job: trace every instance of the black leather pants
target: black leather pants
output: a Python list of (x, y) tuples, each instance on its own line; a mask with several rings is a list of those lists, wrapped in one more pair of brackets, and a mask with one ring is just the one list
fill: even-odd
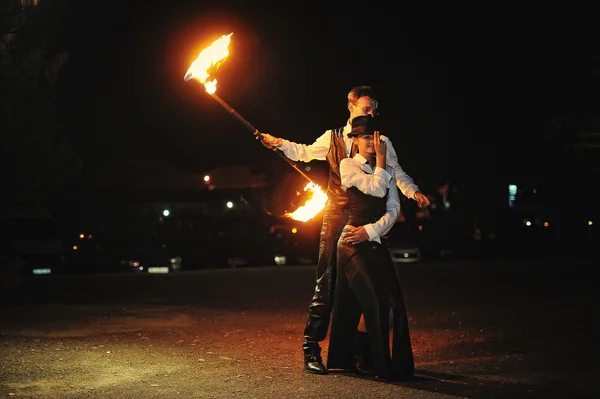
[(319, 352), (319, 342), (325, 339), (329, 325), (335, 292), (337, 247), (337, 243), (348, 217), (343, 205), (330, 201), (324, 213), (320, 239), (319, 256), (317, 266), (315, 291), (310, 305), (304, 332), (305, 340), (303, 347), (305, 353)]

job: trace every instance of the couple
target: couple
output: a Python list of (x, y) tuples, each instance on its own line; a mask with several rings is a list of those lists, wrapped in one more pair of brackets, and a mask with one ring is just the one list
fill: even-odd
[[(412, 375), (414, 364), (405, 311), (400, 286), (383, 237), (393, 225), (398, 215), (400, 206), (397, 185), (405, 196), (416, 200), (421, 208), (428, 206), (429, 200), (400, 166), (390, 140), (379, 135), (376, 118), (378, 103), (377, 96), (369, 86), (358, 86), (349, 91), (347, 103), (350, 117), (345, 127), (327, 131), (311, 145), (298, 144), (266, 134), (258, 136), (266, 147), (280, 149), (290, 159), (308, 162), (314, 159), (327, 160), (330, 168), (327, 193), (328, 199), (324, 212), (320, 240), (316, 285), (304, 332), (304, 367), (306, 371), (317, 374), (325, 374), (327, 370), (322, 361), (319, 342), (325, 339), (332, 310), (333, 314), (327, 367), (347, 369), (391, 379)], [(393, 350), (390, 358), (388, 314), (392, 314), (393, 338)]]

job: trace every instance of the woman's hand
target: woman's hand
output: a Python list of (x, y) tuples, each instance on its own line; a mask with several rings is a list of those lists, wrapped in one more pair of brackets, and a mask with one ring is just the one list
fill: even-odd
[(387, 144), (381, 137), (379, 131), (374, 131), (374, 147), (376, 155), (377, 162), (377, 166), (381, 168), (385, 169), (386, 157), (387, 148)]
[(366, 230), (363, 226), (359, 227), (354, 227), (346, 228), (344, 232), (345, 234), (344, 241), (345, 243), (355, 245), (370, 239)]

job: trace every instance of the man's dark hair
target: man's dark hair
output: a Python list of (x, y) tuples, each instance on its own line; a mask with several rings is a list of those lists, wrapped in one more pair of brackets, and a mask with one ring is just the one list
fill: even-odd
[(374, 90), (370, 86), (364, 85), (360, 85), (362, 86), (357, 86), (350, 90), (348, 94), (348, 103), (354, 103), (360, 98), (365, 96), (370, 98), (378, 102), (379, 102), (378, 98)]

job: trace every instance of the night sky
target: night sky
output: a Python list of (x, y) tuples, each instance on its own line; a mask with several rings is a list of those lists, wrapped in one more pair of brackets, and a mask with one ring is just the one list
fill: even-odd
[(418, 11), (395, 3), (359, 8), (347, 2), (339, 7), (312, 2), (295, 2), (286, 7), (258, 2), (206, 2), (173, 0), (166, 2), (72, 2), (66, 27), (71, 58), (60, 80), (61, 109), (70, 138), (88, 167), (116, 160), (135, 159), (166, 162), (188, 171), (201, 173), (225, 165), (248, 163), (261, 168), (285, 166), (283, 161), (256, 142), (250, 132), (211, 98), (197, 81), (183, 81), (185, 72), (200, 50), (222, 35), (233, 32), (230, 55), (217, 74), (218, 95), (260, 130), (308, 145), (327, 129), (344, 125), (347, 119), (346, 94), (354, 85), (369, 84), (379, 93), (383, 131), (391, 138), (405, 170), (421, 184), (432, 184), (444, 177), (473, 182), (515, 175), (545, 174), (559, 161), (543, 155), (545, 121), (557, 117), (599, 114), (600, 54), (595, 25), (581, 22), (586, 10), (572, 16), (564, 10), (540, 11), (424, 7)]

